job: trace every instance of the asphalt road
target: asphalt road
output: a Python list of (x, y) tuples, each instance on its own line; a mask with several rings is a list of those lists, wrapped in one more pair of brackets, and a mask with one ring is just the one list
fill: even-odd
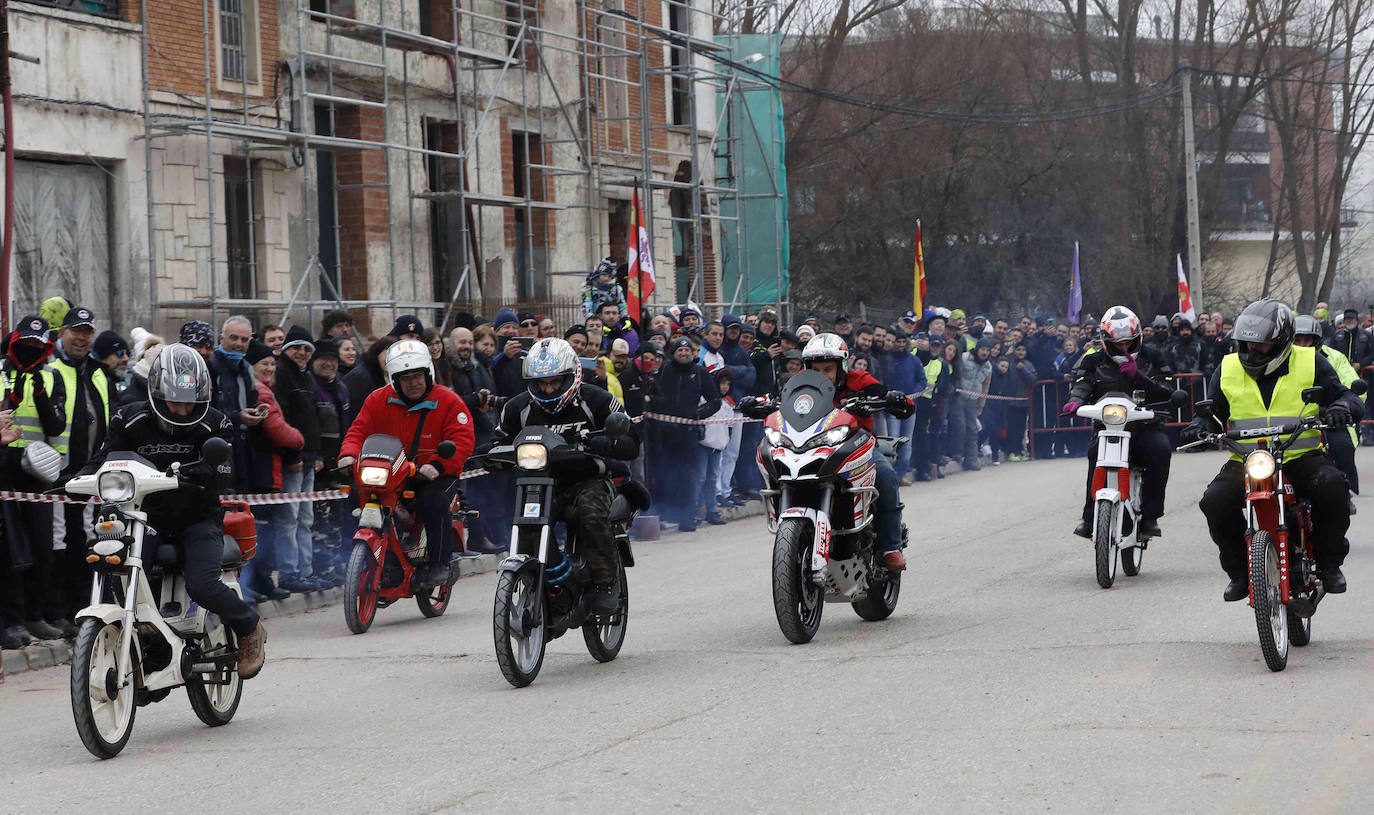
[[(768, 580), (771, 539), (761, 518), (637, 546), (628, 641), (618, 661), (600, 666), (587, 655), (577, 633), (554, 642), (537, 683), (518, 691), (503, 681), (493, 657), (490, 615), (495, 575), (462, 580), (447, 617), (426, 621), (408, 604), (387, 609), (369, 634), (350, 636), (337, 606), (271, 622), (265, 673), (248, 684), (237, 719), (222, 729), (201, 727), (180, 693), (139, 712), (133, 738), (121, 757), (99, 763), (82, 748), (71, 723), (65, 667), (19, 675), (0, 687), (0, 812), (89, 811), (96, 804), (142, 811), (329, 812), (620, 812), (1261, 813), (1370, 811), (1374, 780), (1374, 556), (1371, 551), (1374, 502), (1363, 500), (1353, 528), (1348, 595), (1327, 598), (1315, 617), (1312, 646), (1293, 650), (1287, 672), (1272, 674), (1262, 663), (1250, 608), (1220, 600), (1224, 581), (1195, 500), (1223, 458), (1215, 453), (1175, 456), (1165, 536), (1147, 551), (1142, 574), (1104, 592), (1095, 585), (1090, 544), (1070, 535), (1083, 478), (1083, 460), (1024, 463), (958, 476), (904, 491), (913, 545), (898, 612), (884, 623), (863, 623), (846, 606), (828, 605), (819, 636), (805, 647), (786, 644), (772, 614)], [(1374, 474), (1374, 454), (1361, 450), (1361, 464)]]

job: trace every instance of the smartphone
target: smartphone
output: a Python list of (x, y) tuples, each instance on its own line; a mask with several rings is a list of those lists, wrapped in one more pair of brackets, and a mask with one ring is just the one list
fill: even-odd
[(526, 351), (530, 350), (537, 340), (537, 338), (529, 337), (517, 337), (516, 339), (519, 343), (522, 349)]
[(595, 371), (597, 367), (597, 359), (595, 358), (580, 357), (581, 366), (584, 371)]

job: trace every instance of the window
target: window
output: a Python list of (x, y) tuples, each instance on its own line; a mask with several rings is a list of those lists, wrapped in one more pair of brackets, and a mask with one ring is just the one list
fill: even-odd
[(249, 176), (250, 170), (249, 162), (244, 158), (224, 156), (225, 216), (229, 297), (236, 299), (253, 299), (256, 295), (256, 267), (252, 231), (253, 211), (251, 204), (252, 188)]
[[(471, 296), (471, 273), (465, 280), (463, 272), (465, 262), (464, 239), (468, 231), (463, 224), (464, 213), (457, 200), (429, 200), (432, 291), (434, 302), (448, 302), (452, 299), (465, 300)], [(426, 155), (426, 171), (429, 190), (436, 192), (461, 190), (462, 184), (460, 160), (441, 156)], [(426, 119), (425, 124), (425, 149), (435, 151), (455, 154), (459, 152), (458, 128), (456, 122)]]
[[(548, 281), (542, 273), (547, 266), (549, 250), (549, 213), (547, 209), (538, 207), (528, 209), (517, 203), (513, 208), (516, 253), (517, 293), (522, 300), (546, 295)], [(532, 133), (512, 132), (511, 139), (513, 197), (541, 203), (547, 199), (543, 167), (546, 163), (541, 135)]]
[[(506, 52), (515, 59), (524, 61), (526, 70), (535, 70), (539, 62), (535, 48), (536, 36), (534, 29), (538, 24), (538, 0), (503, 0), (506, 22)], [(515, 47), (518, 38), (521, 47), (512, 54), (511, 50)], [(526, 25), (523, 39), (520, 39), (521, 29)]]
[[(675, 44), (669, 47), (671, 102), (671, 124), (676, 125), (689, 125), (691, 120), (691, 102), (689, 89), (688, 72), (692, 69), (688, 48)], [(690, 35), (688, 17), (691, 12), (684, 4), (686, 0), (668, 0), (670, 29), (676, 34), (684, 38)]]
[(259, 80), (259, 40), (257, 26), (257, 0), (217, 0), (219, 20), (218, 34), (219, 42), (219, 77), (221, 81), (256, 84)]

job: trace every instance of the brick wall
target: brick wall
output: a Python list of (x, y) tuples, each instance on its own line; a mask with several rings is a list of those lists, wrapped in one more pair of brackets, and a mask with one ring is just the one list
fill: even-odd
[[(369, 274), (375, 270), (381, 276), (387, 269), (369, 269), (369, 245), (376, 242), (385, 243), (390, 239), (387, 208), (387, 190), (382, 187), (357, 185), (373, 185), (386, 183), (386, 164), (383, 152), (378, 149), (336, 150), (337, 195), (340, 233), (340, 270), (343, 298), (348, 299), (369, 299), (374, 288)], [(338, 108), (335, 115), (336, 134), (340, 137), (378, 141), (385, 140), (383, 112), (374, 108)], [(367, 326), (359, 326), (365, 333)]]
[[(208, 4), (194, 0), (147, 0), (149, 20), (147, 27), (149, 80), (152, 90), (174, 92), (200, 99), (204, 99), (206, 63), (204, 36), (207, 11), (209, 15), (210, 65), (213, 98), (227, 101), (242, 100), (240, 93), (230, 90), (220, 90), (213, 79), (218, 77), (219, 50), (216, 36), (218, 0), (208, 0)], [(278, 8), (271, 0), (242, 0), (246, 4), (257, 2), (260, 54), (257, 83), (249, 85), (250, 104), (270, 98), (273, 78), (279, 58)], [(139, 23), (140, 3), (126, 3), (123, 10), (125, 20)]]

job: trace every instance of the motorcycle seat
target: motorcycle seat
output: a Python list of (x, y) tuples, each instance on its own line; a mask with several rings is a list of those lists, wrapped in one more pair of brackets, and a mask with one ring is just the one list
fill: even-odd
[[(181, 550), (176, 544), (163, 542), (156, 547), (154, 562), (165, 570), (171, 570), (179, 567), (182, 563)], [(221, 567), (225, 570), (238, 568), (242, 563), (242, 551), (236, 539), (228, 535), (224, 535), (222, 544)]]
[(635, 511), (642, 511), (648, 509), (650, 505), (650, 496), (646, 488), (638, 482), (632, 480), (628, 480), (619, 487), (608, 517), (615, 522), (628, 522)]

